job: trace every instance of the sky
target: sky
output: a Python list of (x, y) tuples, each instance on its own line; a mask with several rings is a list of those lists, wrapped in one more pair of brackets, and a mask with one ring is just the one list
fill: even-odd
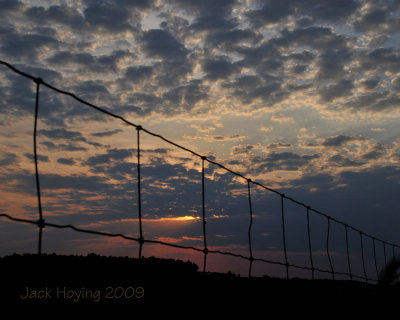
[[(245, 1), (233, 0), (90, 0), (30, 1), (0, 0), (0, 59), (84, 99), (122, 116), (249, 177), (377, 237), (399, 244), (400, 121), (400, 5), (399, 1), (351, 0), (326, 1), (316, 0)], [(137, 205), (136, 130), (65, 97), (41, 87), (38, 132), (39, 167), (44, 217), (47, 222), (69, 224), (107, 232), (116, 232), (138, 237)], [(156, 138), (141, 134), (144, 237), (184, 245), (203, 247), (201, 213), (201, 163), (199, 159)], [(0, 182), (0, 212), (23, 218), (38, 219), (34, 174), (32, 138), (35, 84), (3, 68), (0, 74)], [(206, 164), (206, 204), (208, 247), (248, 255), (249, 210), (246, 183), (211, 164)], [(280, 198), (253, 185), (252, 194), (254, 220), (252, 234), (254, 255), (283, 261), (280, 208)], [(136, 256), (137, 246), (122, 239), (101, 238), (46, 228), (44, 234), (44, 252), (89, 253)], [(309, 266), (305, 209), (288, 203), (286, 209), (287, 247), (290, 261)], [(1, 220), (0, 226), (0, 255), (36, 251), (37, 231), (34, 227)], [(311, 215), (313, 253), (321, 267), (328, 265), (325, 251), (326, 221), (316, 215)], [(344, 268), (343, 227), (333, 224), (331, 232), (335, 266)], [(144, 254), (192, 259), (200, 263), (201, 256), (165, 247), (145, 245)], [(241, 272), (247, 268), (236, 260), (213, 256), (209, 263), (212, 268)], [(353, 261), (360, 269), (358, 234), (350, 235)], [(256, 264), (257, 273), (279, 274), (282, 270), (274, 266)], [(366, 257), (372, 257), (372, 243), (366, 239)], [(383, 248), (377, 246), (378, 261), (382, 266)]]

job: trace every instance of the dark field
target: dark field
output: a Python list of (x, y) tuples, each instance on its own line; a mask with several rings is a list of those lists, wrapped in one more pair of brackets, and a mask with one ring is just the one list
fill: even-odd
[(137, 259), (122, 257), (107, 257), (95, 255), (82, 256), (34, 255), (14, 255), (0, 258), (1, 290), (1, 301), (3, 306), (20, 305), (28, 308), (40, 305), (100, 306), (106, 305), (129, 307), (148, 310), (167, 305), (171, 308), (190, 307), (193, 312), (211, 310), (213, 306), (228, 312), (260, 310), (266, 312), (273, 312), (284, 317), (290, 315), (298, 316), (303, 315), (316, 316), (322, 319), (333, 317), (362, 316), (384, 319), (398, 319), (400, 307), (400, 291), (398, 286), (385, 286), (346, 281), (292, 279), (288, 280), (266, 277), (250, 278), (240, 277), (230, 273), (202, 273), (194, 263), (176, 260), (152, 258)]

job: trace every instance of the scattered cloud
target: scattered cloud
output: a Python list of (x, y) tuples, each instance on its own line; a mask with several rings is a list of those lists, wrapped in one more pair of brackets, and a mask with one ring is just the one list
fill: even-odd
[(106, 131), (93, 133), (90, 135), (97, 137), (107, 137), (123, 132), (121, 129), (114, 129), (116, 130), (112, 130)]
[(289, 117), (282, 115), (275, 115), (271, 116), (271, 118), (272, 121), (280, 123), (292, 122), (295, 120), (291, 117)]
[(325, 139), (324, 140), (322, 143), (323, 146), (330, 147), (340, 147), (349, 142), (364, 140), (364, 138), (360, 137), (350, 136), (342, 135), (338, 135), (336, 136), (332, 136)]
[(58, 161), (57, 162), (64, 165), (74, 165), (76, 164), (74, 160), (75, 159), (67, 158), (60, 158), (56, 160)]

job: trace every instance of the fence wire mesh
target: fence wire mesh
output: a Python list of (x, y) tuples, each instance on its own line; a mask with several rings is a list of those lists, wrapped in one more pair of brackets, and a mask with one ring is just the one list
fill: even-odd
[[(172, 141), (139, 125), (135, 124), (123, 117), (82, 99), (73, 93), (55, 87), (42, 79), (23, 72), (5, 61), (0, 61), (1, 64), (20, 76), (30, 79), (36, 85), (35, 99), (33, 141), (33, 149), (37, 200), (38, 206), (38, 220), (23, 219), (2, 213), (0, 217), (16, 222), (36, 225), (39, 229), (37, 254), (42, 254), (42, 234), (45, 227), (60, 229), (70, 229), (77, 232), (106, 237), (119, 237), (139, 244), (138, 255), (141, 259), (144, 244), (156, 244), (176, 248), (195, 251), (203, 254), (203, 271), (207, 272), (207, 255), (214, 254), (236, 257), (248, 261), (248, 276), (252, 277), (252, 266), (254, 261), (283, 266), (285, 270), (287, 279), (290, 275), (290, 269), (299, 269), (309, 271), (313, 280), (316, 271), (331, 275), (332, 279), (337, 275), (347, 276), (350, 280), (356, 279), (366, 281), (378, 281), (378, 270), (376, 254), (377, 242), (382, 243), (385, 263), (387, 263), (387, 246), (392, 246), (392, 254), (394, 258), (399, 245), (385, 241), (334, 218), (302, 202), (288, 196), (259, 182), (254, 181), (240, 173), (230, 169), (220, 163)], [(41, 200), (40, 177), (38, 163), (37, 140), (37, 126), (40, 103), (40, 91), (41, 85), (59, 94), (69, 96), (84, 105), (115, 119), (119, 120), (127, 125), (136, 129), (137, 135), (136, 143), (137, 147), (137, 180), (139, 237), (133, 237), (118, 233), (111, 233), (92, 230), (85, 228), (79, 228), (71, 224), (64, 225), (47, 222), (44, 218)], [(152, 136), (193, 155), (201, 160), (201, 199), (203, 247), (188, 246), (169, 242), (145, 238), (142, 225), (141, 172), (141, 133)], [(243, 179), (247, 186), (247, 194), (249, 209), (249, 223), (247, 231), (248, 245), (248, 255), (208, 248), (206, 226), (207, 219), (206, 200), (206, 195), (205, 161), (223, 170), (232, 174), (239, 179)], [(280, 198), (281, 225), (284, 256), (284, 262), (254, 256), (252, 243), (253, 210), (252, 201), (252, 184)], [(298, 265), (289, 261), (286, 242), (287, 238), (285, 211), (285, 202), (290, 202), (305, 209), (305, 218), (307, 222), (307, 230), (309, 265)], [(316, 268), (311, 241), (312, 230), (309, 217), (311, 213), (319, 216), (326, 220), (327, 224), (326, 235), (326, 253), (329, 263), (329, 269)], [(346, 247), (347, 271), (339, 271), (335, 269), (331, 256), (330, 237), (332, 222), (344, 228), (344, 240)], [(360, 237), (360, 252), (363, 274), (354, 274), (352, 266), (349, 248), (349, 230), (358, 233)], [(366, 257), (364, 245), (366, 238), (371, 239), (373, 246), (373, 260), (371, 264), (375, 269), (376, 277), (369, 277), (366, 271)]]

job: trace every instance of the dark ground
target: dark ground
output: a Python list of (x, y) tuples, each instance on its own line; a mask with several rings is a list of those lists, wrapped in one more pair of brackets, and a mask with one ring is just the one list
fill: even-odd
[[(131, 308), (133, 310), (172, 310), (188, 306), (195, 314), (213, 312), (213, 306), (230, 313), (260, 310), (267, 314), (274, 312), (285, 319), (289, 315), (302, 316), (316, 316), (320, 319), (339, 317), (346, 319), (350, 316), (379, 319), (400, 319), (400, 288), (367, 284), (361, 282), (294, 279), (289, 280), (266, 277), (251, 278), (239, 277), (233, 274), (207, 273), (198, 272), (198, 266), (192, 263), (175, 260), (152, 258), (137, 259), (122, 257), (107, 257), (95, 255), (82, 256), (34, 255), (14, 255), (0, 258), (0, 299), (2, 307), (18, 305), (27, 309), (38, 305), (79, 306), (102, 306), (106, 305)], [(168, 309), (160, 309), (160, 306), (168, 306)]]

